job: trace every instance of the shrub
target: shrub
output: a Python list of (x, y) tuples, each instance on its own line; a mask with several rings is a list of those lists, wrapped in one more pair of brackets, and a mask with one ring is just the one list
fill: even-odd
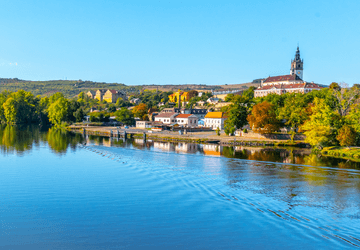
[(356, 133), (354, 129), (351, 126), (347, 125), (343, 125), (345, 126), (342, 126), (336, 138), (339, 142), (341, 146), (351, 146), (355, 145), (356, 141)]
[(219, 137), (220, 135), (220, 131), (219, 126), (216, 130), (216, 133)]

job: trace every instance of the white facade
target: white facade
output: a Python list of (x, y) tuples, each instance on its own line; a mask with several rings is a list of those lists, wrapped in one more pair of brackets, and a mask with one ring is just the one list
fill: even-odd
[(141, 129), (151, 128), (152, 126), (151, 124), (153, 123), (149, 121), (136, 121), (136, 128), (143, 128)]
[(156, 116), (155, 117), (155, 122), (162, 122), (164, 124), (170, 124), (176, 122), (176, 121), (175, 117), (179, 114), (175, 113), (163, 113), (165, 114), (160, 114)]
[(212, 127), (210, 128), (215, 129), (219, 128), (220, 129), (224, 129), (224, 123), (226, 119), (224, 118), (205, 118), (205, 127)]
[(179, 115), (175, 118), (176, 122), (179, 125), (185, 127), (189, 127), (193, 128), (198, 126), (198, 120), (197, 116), (193, 115), (186, 115), (180, 114), (182, 115)]

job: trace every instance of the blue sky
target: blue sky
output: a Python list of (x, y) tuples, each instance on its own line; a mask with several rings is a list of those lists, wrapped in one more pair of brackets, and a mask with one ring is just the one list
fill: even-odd
[(106, 82), (124, 83), (128, 85), (149, 84), (234, 84), (252, 81), (253, 79), (290, 73), (290, 60), (294, 57), (297, 44), (300, 45), (301, 56), (304, 60), (304, 80), (325, 84), (333, 82), (360, 83), (360, 28), (360, 1), (306, 1), (232, 1), (228, 0), (216, 1), (150, 1), (124, 1), (118, 0), (86, 1), (0, 0), (0, 77), (33, 80), (79, 79)]

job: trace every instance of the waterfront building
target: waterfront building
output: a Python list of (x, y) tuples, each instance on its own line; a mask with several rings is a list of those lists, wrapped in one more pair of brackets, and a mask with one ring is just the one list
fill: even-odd
[(219, 128), (220, 129), (224, 129), (224, 124), (227, 117), (226, 117), (224, 112), (208, 112), (205, 117), (205, 127), (211, 127), (209, 128), (215, 129)]
[(170, 112), (172, 113), (159, 113), (159, 114), (155, 116), (155, 122), (162, 122), (164, 124), (168, 124), (175, 123), (176, 121), (175, 117), (180, 113)]
[(176, 124), (177, 123), (181, 126), (185, 127), (189, 127), (193, 128), (198, 126), (198, 119), (195, 115), (189, 114), (180, 114), (175, 117)]
[(152, 122), (150, 121), (136, 121), (136, 128), (146, 129), (147, 128), (152, 128)]

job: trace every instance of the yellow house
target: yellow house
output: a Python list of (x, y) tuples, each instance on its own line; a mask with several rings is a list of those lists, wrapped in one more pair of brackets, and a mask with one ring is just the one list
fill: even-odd
[(86, 94), (90, 99), (94, 99), (96, 94), (96, 92), (92, 90), (88, 91)]
[(126, 100), (126, 94), (121, 91), (113, 90), (108, 89), (104, 94), (103, 96), (103, 100), (109, 103), (116, 103), (117, 99), (120, 98), (124, 98), (122, 99)]
[(189, 92), (183, 92), (180, 90), (176, 91), (178, 92), (172, 93), (174, 94), (167, 96), (169, 97), (169, 101), (171, 102), (175, 102), (175, 103), (179, 101), (179, 97), (181, 101), (181, 102), (185, 102), (189, 100)]
[(103, 101), (103, 97), (106, 90), (100, 89), (96, 91), (95, 99), (98, 99), (99, 101)]
[(118, 95), (116, 90), (107, 90), (104, 95), (103, 98), (103, 100), (109, 103), (115, 103), (117, 99), (117, 97)]

